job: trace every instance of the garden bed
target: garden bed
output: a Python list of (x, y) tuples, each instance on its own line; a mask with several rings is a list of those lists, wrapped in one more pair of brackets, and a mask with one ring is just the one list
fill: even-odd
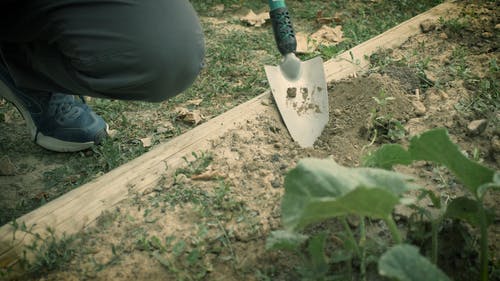
[[(42, 216), (36, 232), (42, 232), (46, 242), (39, 241), (27, 254), (39, 255), (28, 268), (30, 278), (48, 280), (94, 279), (101, 280), (181, 280), (270, 280), (296, 280), (305, 276), (300, 269), (305, 267), (301, 257), (278, 251), (266, 251), (265, 242), (270, 232), (281, 228), (280, 205), (283, 194), (284, 177), (301, 159), (310, 157), (329, 158), (344, 166), (357, 167), (361, 165), (363, 156), (385, 143), (399, 143), (405, 146), (411, 137), (437, 127), (446, 128), (451, 137), (468, 156), (495, 170), (499, 168), (499, 121), (498, 97), (499, 69), (497, 65), (499, 35), (497, 3), (490, 2), (479, 5), (460, 4), (460, 17), (437, 19), (417, 23), (425, 32), (411, 37), (399, 47), (389, 50), (381, 50), (371, 55), (369, 68), (356, 66), (350, 77), (329, 84), (330, 122), (313, 148), (303, 150), (291, 140), (269, 96), (263, 95), (253, 100), (241, 111), (235, 110), (212, 120), (181, 140), (205, 140), (202, 146), (193, 141), (188, 144), (175, 140), (133, 162), (119, 168), (86, 185), (89, 195), (76, 191), (44, 206), (46, 217)], [(456, 280), (474, 280), (478, 261), (474, 243), (477, 239), (474, 231), (464, 226), (459, 235), (446, 236), (452, 245), (444, 243), (440, 266)], [(414, 176), (419, 184), (445, 198), (453, 198), (463, 194), (457, 181), (442, 167), (419, 162), (408, 168), (398, 167), (398, 171)], [(95, 219), (88, 217), (75, 215), (67, 226), (55, 213), (64, 211), (59, 203), (73, 196), (84, 201), (91, 195), (117, 200), (103, 200), (92, 214), (99, 217), (92, 227), (82, 228)], [(390, 243), (390, 232), (380, 220), (367, 220), (367, 227), (371, 250), (374, 255)], [(412, 226), (409, 209), (396, 209), (396, 218), (399, 228), (405, 232)], [(17, 236), (31, 237), (34, 216), (27, 215), (16, 227)], [(490, 231), (491, 264), (496, 264), (498, 255), (498, 224), (494, 224)], [(331, 273), (343, 278), (359, 276), (359, 272), (349, 272), (339, 264), (330, 266)], [(337, 221), (329, 221), (306, 230), (312, 232), (339, 229)], [(118, 194), (109, 196), (113, 189), (105, 189), (102, 194), (94, 193), (99, 187), (108, 185), (107, 179), (121, 187)], [(368, 262), (368, 280), (377, 280), (376, 263)], [(332, 234), (329, 254), (343, 243)], [(346, 60), (326, 63), (332, 74)], [(498, 196), (489, 195), (486, 199), (487, 206), (497, 206)], [(354, 217), (348, 221), (354, 230), (360, 224)], [(73, 233), (76, 229), (84, 229), (81, 233), (62, 237), (62, 232)], [(78, 207), (66, 204), (67, 211), (78, 213)], [(249, 117), (234, 123), (238, 114)], [(44, 231), (44, 227), (54, 227), (54, 234)], [(447, 224), (441, 231), (452, 232)], [(426, 239), (415, 239), (425, 246)], [(456, 252), (456, 245), (464, 248)]]

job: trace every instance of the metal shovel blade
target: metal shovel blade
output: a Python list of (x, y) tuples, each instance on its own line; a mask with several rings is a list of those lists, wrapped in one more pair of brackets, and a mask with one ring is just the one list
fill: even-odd
[(265, 66), (266, 74), (271, 88), (272, 94), (282, 118), (291, 136), (301, 147), (312, 147), (317, 138), (320, 136), (325, 126), (329, 120), (329, 110), (327, 86), (322, 59), (317, 57), (302, 63), (293, 53), (285, 56), (282, 63), (278, 66)]

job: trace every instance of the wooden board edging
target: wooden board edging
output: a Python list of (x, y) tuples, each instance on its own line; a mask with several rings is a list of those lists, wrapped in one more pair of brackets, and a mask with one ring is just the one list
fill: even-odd
[[(162, 176), (172, 173), (184, 163), (183, 157), (194, 151), (204, 150), (210, 147), (210, 141), (220, 136), (234, 128), (246, 120), (250, 120), (262, 114), (276, 114), (274, 107), (264, 105), (262, 101), (270, 99), (269, 90), (253, 99), (232, 109), (225, 113), (165, 143), (159, 145), (150, 151), (135, 159), (84, 185), (67, 193), (39, 208), (17, 219), (18, 224), (22, 223), (31, 228), (32, 232), (43, 235), (47, 227), (53, 229), (57, 235), (77, 233), (90, 224), (104, 211), (110, 209), (128, 196), (130, 190), (141, 192), (157, 183)], [(426, 20), (436, 20), (441, 17), (447, 17), (457, 10), (457, 6), (452, 2), (446, 2), (435, 7), (345, 52), (334, 59), (328, 61), (324, 63), (326, 76), (328, 82), (344, 79), (361, 70), (366, 69), (369, 65), (366, 57), (382, 48), (393, 48), (398, 47), (410, 37), (420, 33), (420, 24)], [(11, 223), (0, 227), (0, 269), (4, 269), (16, 263), (22, 255), (23, 246), (33, 242), (34, 236), (19, 231), (15, 232)]]

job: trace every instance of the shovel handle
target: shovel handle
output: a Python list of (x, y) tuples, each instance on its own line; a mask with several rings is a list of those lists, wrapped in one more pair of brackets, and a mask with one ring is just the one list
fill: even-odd
[(278, 49), (283, 56), (290, 53), (295, 53), (297, 44), (295, 34), (288, 9), (285, 4), (285, 0), (269, 0), (270, 12), (270, 16), (272, 24), (275, 40), (277, 44)]

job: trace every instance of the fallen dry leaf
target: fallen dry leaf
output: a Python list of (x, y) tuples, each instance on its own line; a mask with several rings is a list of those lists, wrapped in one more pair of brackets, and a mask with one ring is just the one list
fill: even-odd
[(118, 132), (116, 129), (109, 129), (108, 132), (108, 136), (111, 138), (115, 138), (117, 136)]
[(189, 123), (195, 125), (199, 124), (199, 123), (205, 119), (206, 118), (202, 115), (200, 110), (195, 110), (191, 111), (186, 108), (182, 107), (179, 107), (175, 109), (178, 118), (187, 123)]
[(312, 34), (307, 34), (303, 32), (296, 32), (297, 47), (296, 52), (300, 54), (312, 53), (317, 50), (320, 45), (328, 46), (332, 46), (337, 44), (343, 41), (343, 34), (341, 25), (334, 28), (324, 25), (319, 29), (319, 30)]
[(177, 107), (174, 109), (174, 113), (175, 112), (177, 116), (182, 117), (186, 115), (188, 112), (189, 114), (189, 109), (188, 109), (184, 107)]
[(200, 111), (199, 110), (195, 110), (191, 112), (189, 112), (183, 117), (183, 121), (196, 125), (200, 123), (204, 118)]
[(341, 25), (334, 28), (324, 25), (318, 30), (314, 33), (309, 35), (305, 33), (301, 32), (296, 33), (297, 47), (296, 52), (304, 54), (308, 53), (312, 53), (317, 50), (320, 45), (328, 46), (332, 46), (337, 44), (343, 41), (343, 34)]
[(314, 52), (315, 48), (311, 43), (309, 40), (309, 35), (303, 32), (297, 32), (296, 34), (296, 38), (297, 44), (296, 53), (303, 54), (310, 53)]
[(140, 139), (141, 142), (144, 148), (148, 148), (152, 146), (152, 139), (151, 137), (148, 137)]
[(221, 13), (222, 12), (225, 10), (225, 5), (223, 4), (218, 4), (220, 5), (215, 5), (213, 8), (214, 11), (217, 12)]
[(202, 103), (203, 99), (193, 99), (195, 100), (191, 100), (186, 103), (189, 105), (199, 106)]
[(319, 45), (323, 45), (330, 46), (335, 45), (343, 41), (343, 37), (342, 26), (339, 25), (333, 28), (329, 26), (325, 25), (323, 25), (320, 29), (311, 35), (310, 38), (313, 42), (319, 46)]
[(166, 121), (165, 120), (156, 130), (156, 132), (161, 134), (163, 133), (175, 131), (175, 127), (172, 122)]
[(241, 17), (240, 20), (252, 26), (259, 27), (263, 25), (266, 21), (270, 19), (270, 16), (268, 12), (264, 12), (257, 14), (252, 10), (249, 10), (249, 11), (246, 15)]

